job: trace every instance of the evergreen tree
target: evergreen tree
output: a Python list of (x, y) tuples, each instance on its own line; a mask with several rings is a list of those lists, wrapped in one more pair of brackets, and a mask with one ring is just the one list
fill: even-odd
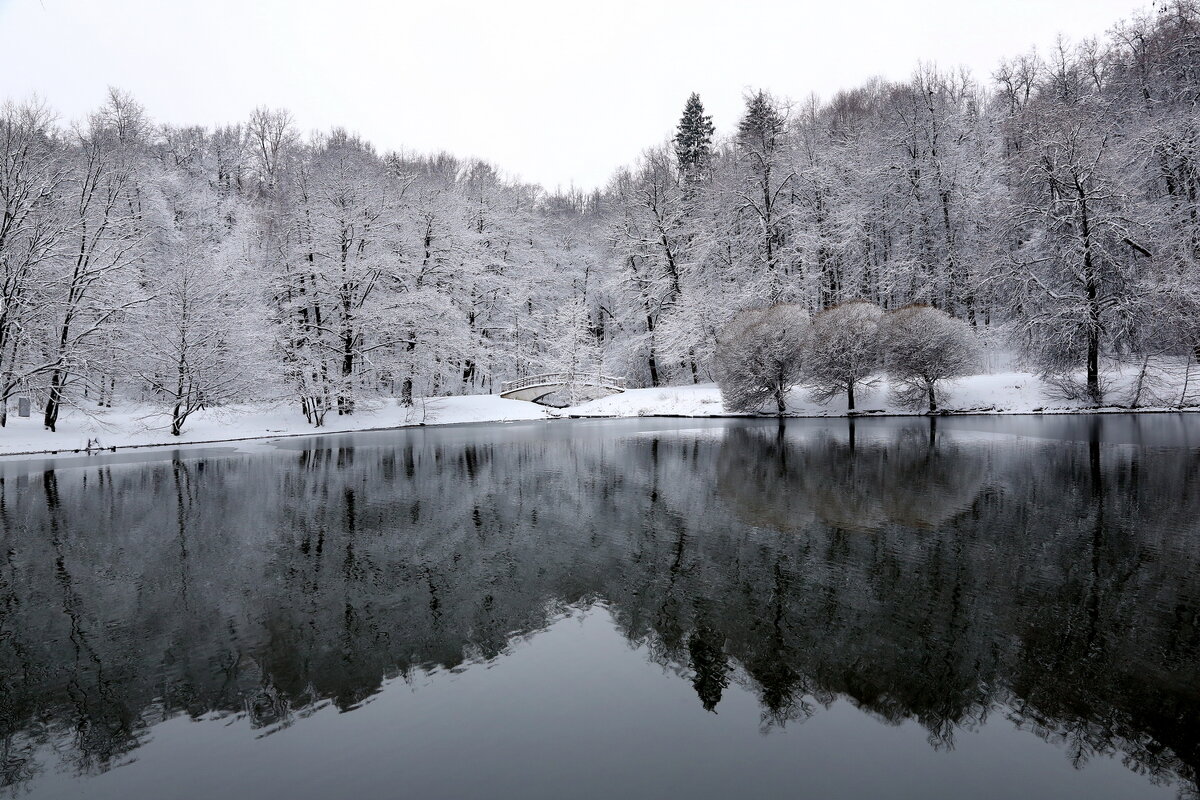
[(788, 274), (796, 260), (787, 253), (791, 236), (787, 186), (796, 176), (794, 165), (789, 161), (785, 135), (785, 119), (776, 100), (769, 94), (761, 90), (746, 97), (746, 112), (739, 122), (737, 135), (738, 159), (741, 165), (740, 186), (736, 193), (741, 201), (738, 215), (742, 218), (740, 228), (744, 237), (742, 243), (762, 282), (759, 294), (773, 304), (796, 298), (789, 295), (791, 284)]
[(746, 111), (738, 126), (738, 142), (746, 149), (766, 157), (775, 150), (779, 139), (784, 131), (784, 119), (774, 98), (762, 89), (747, 98)]
[(710, 163), (712, 155), (712, 141), (715, 130), (711, 115), (707, 115), (698, 93), (692, 93), (687, 102), (674, 139), (676, 157), (681, 175), (688, 181), (696, 181), (704, 175)]

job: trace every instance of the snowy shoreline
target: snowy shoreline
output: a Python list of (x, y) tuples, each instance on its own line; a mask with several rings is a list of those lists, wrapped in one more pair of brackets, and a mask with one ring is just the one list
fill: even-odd
[[(774, 415), (730, 413), (724, 410), (716, 384), (692, 385), (636, 389), (560, 409), (489, 395), (469, 395), (429, 398), (409, 410), (389, 401), (366, 407), (352, 417), (333, 417), (323, 428), (312, 428), (294, 406), (242, 405), (197, 412), (179, 437), (170, 436), (163, 416), (139, 407), (117, 408), (88, 415), (74, 409), (63, 415), (56, 434), (43, 429), (39, 415), (23, 418), (10, 414), (7, 427), (0, 429), (0, 457), (86, 453), (89, 440), (100, 444), (91, 452), (223, 443), (434, 426), (576, 419), (669, 418), (766, 418)], [(1184, 407), (1148, 403), (1135, 408), (1115, 404), (1097, 408), (1076, 402), (1051, 399), (1043, 382), (1024, 372), (972, 376), (953, 384), (942, 416), (1191, 413), (1200, 411), (1200, 399), (1189, 394)], [(787, 418), (819, 418), (927, 416), (925, 412), (896, 407), (888, 401), (887, 380), (882, 380), (863, 395), (860, 410), (848, 412), (843, 401), (821, 405), (810, 400), (801, 388), (789, 394)]]

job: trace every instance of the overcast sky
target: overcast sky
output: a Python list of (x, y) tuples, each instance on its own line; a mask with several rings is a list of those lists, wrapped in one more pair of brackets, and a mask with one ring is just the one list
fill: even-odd
[(1145, 3), (1138, 0), (825, 0), (787, 3), (782, 0), (689, 0), (681, 2), (548, 1), (304, 2), (231, 0), (0, 0), (0, 96), (22, 98), (36, 92), (72, 121), (100, 103), (108, 84), (130, 90), (158, 122), (212, 124), (242, 121), (257, 104), (289, 108), (303, 132), (340, 125), (369, 138), (379, 149), (440, 150), (492, 160), (508, 174), (554, 187), (602, 185), (614, 169), (668, 136), (690, 91), (698, 91), (722, 133), (735, 125), (746, 89), (761, 87), (797, 100), (815, 92), (824, 98), (876, 75), (902, 80), (920, 60), (965, 67), (986, 79), (1000, 58), (1051, 45), (1060, 31), (1073, 39), (1100, 34)]

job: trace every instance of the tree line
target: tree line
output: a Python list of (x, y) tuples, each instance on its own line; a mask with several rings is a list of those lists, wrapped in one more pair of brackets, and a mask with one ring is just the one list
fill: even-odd
[(604, 371), (649, 386), (714, 379), (720, 333), (739, 311), (788, 305), (812, 315), (858, 300), (890, 311), (918, 303), (965, 321), (985, 343), (1017, 347), (1033, 369), (1093, 401), (1103, 401), (1105, 368), (1115, 358), (1172, 356), (1192, 362), (1200, 346), (1200, 153), (1193, 107), (1200, 95), (1199, 8), (1195, 0), (1177, 0), (1115, 25), (1107, 36), (1004, 60), (987, 79), (925, 65), (903, 82), (876, 80), (828, 99), (794, 102), (752, 91), (732, 135), (721, 137), (697, 94), (689, 98), (674, 135), (593, 191), (549, 191), (508, 178), (493, 164), (441, 154), (384, 153), (342, 129), (302, 137), (287, 111), (259, 107), (244, 123), (215, 128), (157, 125), (132, 97), (114, 88), (96, 113), (67, 126), (41, 101), (8, 102), (0, 112), (0, 425), (14, 396), (34, 397), (50, 430), (64, 405), (95, 409), (132, 401), (160, 406), (175, 432), (202, 406), (267, 399), (294, 403), (314, 425), (386, 396), (410, 405), (418, 396), (492, 391), (503, 380), (541, 371)]

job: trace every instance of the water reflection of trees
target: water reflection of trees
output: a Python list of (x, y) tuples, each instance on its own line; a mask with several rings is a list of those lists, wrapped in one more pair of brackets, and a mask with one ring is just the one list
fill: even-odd
[(804, 530), (815, 517), (826, 525), (848, 530), (871, 530), (890, 522), (932, 529), (971, 505), (983, 487), (984, 463), (968, 449), (936, 437), (936, 419), (888, 430), (886, 437), (855, 430), (863, 424), (852, 420), (835, 422), (806, 437), (796, 435), (785, 426), (736, 428), (728, 432), (720, 452), (719, 484), (749, 523), (779, 530)]
[(175, 714), (244, 713), (265, 731), (293, 723), (322, 702), (351, 709), (393, 678), (503, 655), (514, 636), (540, 629), (566, 606), (605, 598), (624, 634), (692, 683), (704, 708), (716, 710), (729, 683), (741, 683), (759, 696), (766, 727), (804, 718), (842, 696), (887, 724), (916, 719), (936, 746), (952, 746), (956, 732), (998, 713), (1065, 747), (1072, 759), (1117, 752), (1133, 770), (1195, 785), (1200, 756), (1200, 465), (1194, 450), (934, 435), (923, 420), (910, 426), (831, 431), (733, 427), (722, 436), (527, 438), (467, 444), (431, 434), (398, 439), (399, 447), (315, 445), (277, 454), (77, 469), (4, 479), (0, 501), (0, 759), (6, 786), (34, 780), (40, 752), (51, 745), (80, 772), (100, 771), (129, 757), (154, 722)]

